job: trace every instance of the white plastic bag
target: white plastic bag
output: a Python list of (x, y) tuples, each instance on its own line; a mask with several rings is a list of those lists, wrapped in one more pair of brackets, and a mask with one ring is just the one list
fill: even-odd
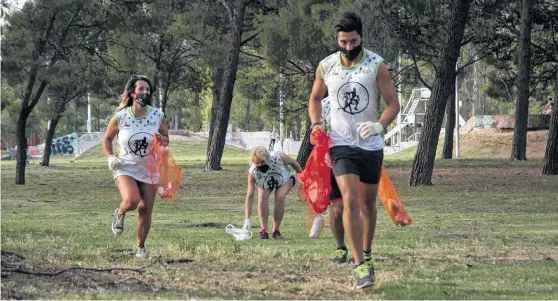
[(250, 231), (245, 231), (242, 229), (238, 229), (231, 224), (228, 224), (225, 228), (226, 233), (230, 234), (234, 236), (236, 240), (247, 240), (251, 238), (252, 236), (252, 232)]

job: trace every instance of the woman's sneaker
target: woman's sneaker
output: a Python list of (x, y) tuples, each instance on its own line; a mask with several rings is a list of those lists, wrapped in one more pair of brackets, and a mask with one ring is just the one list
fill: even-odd
[(124, 226), (124, 215), (122, 215), (118, 214), (119, 208), (115, 208), (117, 209), (114, 211), (113, 217), (112, 226), (111, 226), (113, 234), (118, 235), (119, 235), (123, 232)]
[(283, 239), (282, 235), (281, 235), (280, 231), (273, 231), (272, 234), (272, 238), (275, 239)]
[(147, 251), (145, 247), (139, 247), (137, 248), (136, 257), (139, 258), (147, 258), (148, 256)]
[(258, 238), (261, 239), (268, 239), (269, 237), (268, 233), (266, 232), (260, 232)]

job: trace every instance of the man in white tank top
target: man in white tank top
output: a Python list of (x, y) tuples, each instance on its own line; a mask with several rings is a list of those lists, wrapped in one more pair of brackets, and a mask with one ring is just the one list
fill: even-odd
[[(356, 265), (355, 271), (355, 288), (362, 288), (373, 285), (375, 281), (371, 250), (377, 216), (376, 199), (383, 157), (383, 140), (380, 136), (399, 113), (399, 104), (397, 100), (395, 88), (391, 80), (387, 67), (380, 56), (362, 47), (362, 22), (355, 13), (343, 13), (334, 29), (339, 50), (321, 61), (316, 71), (316, 75), (309, 101), (309, 116), (312, 123), (312, 131), (323, 127), (321, 120), (321, 101), (327, 91), (329, 97), (331, 118), (330, 127), (332, 169), (343, 198), (343, 224)], [(385, 110), (379, 114), (379, 94), (387, 105)]]

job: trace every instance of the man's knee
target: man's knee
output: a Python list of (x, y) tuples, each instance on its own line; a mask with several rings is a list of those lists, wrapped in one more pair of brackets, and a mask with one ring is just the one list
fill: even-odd
[(348, 213), (353, 214), (357, 213), (359, 210), (359, 205), (356, 198), (351, 198), (347, 197), (346, 199), (344, 196), (343, 203), (343, 211)]
[(370, 214), (377, 210), (376, 205), (376, 199), (374, 198), (372, 199), (367, 199), (360, 203), (360, 210), (368, 214)]

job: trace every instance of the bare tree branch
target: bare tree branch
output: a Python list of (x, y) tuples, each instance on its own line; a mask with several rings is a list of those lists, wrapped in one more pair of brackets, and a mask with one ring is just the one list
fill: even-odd
[(241, 41), (240, 45), (241, 47), (245, 45), (247, 43), (252, 40), (260, 34), (260, 32), (258, 32), (256, 33), (242, 41)]
[(432, 89), (431, 85), (427, 84), (425, 80), (423, 79), (419, 69), (418, 67), (417, 60), (415, 54), (411, 52), (412, 59), (413, 61), (413, 65), (415, 68), (416, 74), (419, 79), (424, 86), (431, 90)]
[(261, 60), (266, 60), (266, 58), (262, 56), (255, 54), (250, 53), (245, 51), (241, 49), (240, 52), (241, 53), (248, 56), (257, 58)]

